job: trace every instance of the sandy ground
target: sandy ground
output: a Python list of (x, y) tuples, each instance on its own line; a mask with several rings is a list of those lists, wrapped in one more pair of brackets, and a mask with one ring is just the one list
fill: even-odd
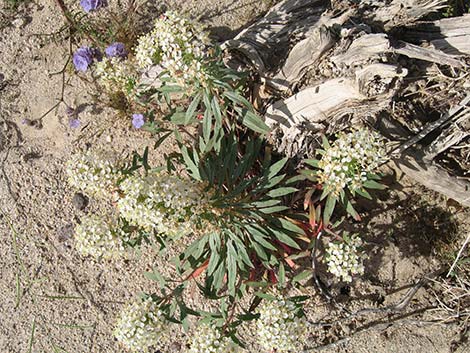
[[(152, 284), (141, 274), (168, 259), (150, 248), (143, 256), (124, 261), (96, 262), (78, 255), (73, 247), (73, 225), (85, 214), (95, 212), (100, 207), (93, 199), (84, 207), (74, 199), (75, 192), (65, 183), (64, 164), (73, 150), (86, 145), (113, 150), (117, 152), (140, 150), (151, 143), (147, 136), (130, 128), (130, 122), (116, 117), (112, 110), (94, 108), (83, 84), (72, 77), (65, 89), (66, 102), (72, 106), (84, 105), (84, 111), (80, 114), (81, 128), (69, 129), (63, 105), (43, 118), (41, 126), (24, 124), (24, 119), (36, 119), (49, 110), (61, 94), (61, 75), (50, 75), (61, 70), (67, 59), (67, 44), (45, 41), (36, 35), (53, 32), (62, 26), (63, 17), (51, 1), (40, 1), (19, 8), (14, 14), (2, 8), (6, 25), (0, 27), (0, 186), (0, 353), (33, 352), (123, 352), (111, 334), (115, 318), (122, 306), (140, 291), (152, 290)], [(363, 211), (370, 215), (365, 219), (363, 231), (370, 243), (370, 257), (366, 276), (349, 289), (344, 301), (353, 308), (393, 303), (403, 295), (407, 285), (439, 266), (432, 240), (442, 234), (452, 232), (454, 239), (460, 239), (467, 228), (463, 221), (469, 214), (467, 210), (461, 210), (456, 220), (450, 216), (456, 211), (437, 196), (404, 181), (405, 187), (395, 184), (378, 204), (363, 204)], [(459, 331), (455, 326), (425, 326), (403, 321), (400, 325), (383, 326), (380, 330), (364, 330), (339, 344), (321, 348), (327, 352), (450, 352)], [(170, 1), (170, 7), (203, 16), (221, 38), (227, 38), (264, 10), (267, 3), (262, 1), (203, 0), (179, 1)], [(312, 346), (321, 346), (342, 337), (362, 325), (359, 319), (348, 327), (340, 323), (332, 328), (321, 328), (311, 332)], [(326, 305), (319, 296), (307, 314), (314, 320), (337, 314), (337, 309)], [(432, 303), (432, 295), (421, 289), (409, 307), (411, 311)], [(162, 352), (181, 352), (184, 346), (179, 331), (175, 330), (175, 342)], [(462, 343), (456, 350), (464, 353), (469, 346)], [(255, 345), (249, 352), (262, 352)], [(252, 342), (253, 337), (243, 337)]]

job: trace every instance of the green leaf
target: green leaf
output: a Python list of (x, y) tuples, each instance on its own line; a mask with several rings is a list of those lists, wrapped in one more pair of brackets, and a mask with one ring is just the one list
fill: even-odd
[(159, 271), (154, 268), (153, 272), (144, 272), (144, 276), (151, 280), (158, 282), (160, 286), (160, 288), (162, 288), (166, 286), (166, 281), (163, 277), (159, 272)]
[(281, 231), (273, 231), (274, 234), (277, 239), (281, 242), (287, 245), (296, 249), (301, 249), (299, 245), (293, 240), (293, 238), (285, 233), (284, 233)]
[(188, 150), (186, 146), (183, 146), (181, 149), (182, 155), (186, 165), (189, 170), (190, 173), (193, 178), (201, 182), (201, 178), (198, 166), (195, 163), (191, 158), (189, 154)]
[(233, 241), (230, 239), (227, 243), (227, 261), (228, 285), (229, 293), (234, 294), (235, 294), (235, 285), (237, 273), (237, 254), (233, 245)]
[(318, 163), (320, 162), (316, 159), (307, 159), (303, 161), (305, 162), (303, 163), (305, 163), (316, 168), (318, 168)]
[(280, 188), (274, 189), (267, 193), (268, 196), (274, 198), (284, 196), (295, 192), (299, 190), (297, 188), (289, 187), (282, 187)]
[(259, 209), (261, 213), (270, 214), (283, 211), (290, 209), (290, 207), (286, 206), (279, 205), (281, 206), (276, 206), (264, 208)]
[(271, 200), (252, 202), (250, 205), (258, 208), (269, 207), (277, 205), (282, 201), (280, 200), (272, 199)]
[(282, 228), (298, 234), (305, 235), (304, 230), (290, 221), (286, 219), (282, 218), (279, 218), (278, 220), (281, 224)]
[(366, 188), (372, 189), (376, 189), (381, 190), (386, 189), (386, 186), (377, 182), (373, 180), (368, 180), (362, 184)]
[(284, 167), (288, 160), (288, 158), (286, 157), (271, 165), (267, 170), (268, 175), (268, 179), (270, 179), (277, 175), (283, 167)]
[(245, 285), (252, 287), (261, 287), (261, 288), (270, 286), (270, 283), (269, 283), (265, 281), (249, 281), (244, 283), (247, 284)]
[(270, 132), (270, 129), (258, 115), (250, 111), (246, 110), (245, 110), (241, 112), (242, 116), (242, 122), (245, 126), (254, 131), (262, 134), (266, 134)]
[(250, 102), (245, 98), (234, 91), (225, 91), (223, 95), (234, 103), (237, 104), (238, 104), (247, 108), (251, 108), (252, 110), (252, 106)]
[(208, 143), (210, 138), (212, 127), (212, 113), (210, 110), (206, 110), (204, 113), (203, 124), (203, 136), (206, 143)]
[(293, 278), (292, 283), (294, 283), (299, 282), (303, 280), (311, 277), (312, 275), (313, 277), (313, 270), (312, 272), (311, 268), (300, 273)]
[(222, 126), (222, 116), (220, 106), (218, 100), (216, 96), (215, 95), (212, 99), (211, 104), (212, 110), (217, 123), (221, 126)]
[(273, 301), (278, 299), (274, 296), (266, 293), (260, 292), (255, 292), (254, 294), (258, 297), (263, 298), (261, 299), (273, 300)]
[(323, 215), (323, 220), (324, 226), (326, 226), (330, 224), (330, 219), (334, 210), (336, 203), (337, 199), (333, 194), (329, 194), (327, 198)]
[(361, 196), (370, 200), (372, 200), (372, 197), (367, 190), (363, 189), (358, 189), (354, 191), (356, 192), (356, 193)]
[(201, 93), (198, 93), (193, 99), (190, 104), (187, 111), (186, 110), (185, 119), (185, 124), (187, 124), (190, 122), (194, 115), (198, 107), (201, 100)]
[(285, 283), (286, 283), (285, 270), (284, 264), (281, 262), (279, 266), (278, 277), (279, 277), (278, 282), (279, 280), (279, 285), (282, 287), (284, 287)]
[(328, 140), (325, 135), (323, 135), (321, 136), (322, 140), (322, 145), (325, 150), (331, 148), (331, 146)]
[(217, 267), (218, 263), (219, 265), (220, 256), (218, 252), (216, 251), (212, 251), (211, 254), (207, 270), (207, 275), (209, 276), (214, 272)]

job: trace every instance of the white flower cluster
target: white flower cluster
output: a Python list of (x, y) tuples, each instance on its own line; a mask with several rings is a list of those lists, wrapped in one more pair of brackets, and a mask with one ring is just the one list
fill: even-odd
[(189, 20), (180, 16), (173, 11), (168, 11), (156, 21), (153, 30), (149, 33), (139, 38), (135, 54), (138, 66), (143, 69), (148, 68), (153, 65), (158, 65), (169, 72), (170, 76), (181, 86), (189, 86), (195, 81), (204, 82), (206, 77), (202, 61), (204, 58), (207, 45), (209, 41), (207, 34), (201, 27)]
[(141, 227), (147, 230), (154, 230), (158, 233), (171, 237), (183, 236), (192, 232), (200, 223), (199, 215), (204, 212), (208, 202), (208, 195), (204, 191), (204, 184), (184, 179), (177, 176), (158, 172), (154, 172), (144, 176), (132, 176), (123, 181), (120, 185), (123, 196), (118, 202), (118, 208), (122, 217), (126, 219), (130, 224)]
[(74, 154), (66, 164), (66, 175), (67, 173), (69, 183), (74, 187), (91, 195), (101, 197), (109, 197), (115, 188), (117, 182), (121, 176), (120, 172), (112, 159), (102, 154), (89, 152)]
[(327, 263), (329, 272), (346, 282), (352, 282), (352, 275), (364, 273), (364, 267), (362, 261), (362, 257), (358, 250), (362, 244), (362, 240), (354, 234), (351, 238), (347, 239), (343, 242), (333, 242), (329, 243), (326, 252), (326, 263)]
[(134, 352), (147, 352), (153, 346), (157, 346), (165, 342), (169, 339), (169, 323), (164, 316), (155, 303), (151, 298), (138, 300), (122, 311), (115, 328), (114, 335), (120, 343), (121, 343), (128, 349)]
[(229, 353), (238, 351), (236, 345), (227, 337), (223, 337), (219, 329), (218, 330), (215, 326), (211, 326), (206, 324), (201, 324), (198, 328), (197, 332), (194, 333), (191, 339), (190, 348), (186, 353)]
[(296, 316), (296, 308), (294, 303), (282, 297), (278, 297), (275, 301), (263, 301), (257, 312), (261, 315), (257, 321), (257, 334), (259, 337), (259, 343), (264, 349), (271, 350), (275, 349), (278, 352), (286, 352), (291, 351), (296, 352), (300, 351), (302, 344), (305, 340), (307, 332), (307, 324), (305, 318)]
[(331, 147), (327, 149), (318, 164), (318, 166), (321, 170), (317, 173), (319, 181), (328, 192), (338, 196), (341, 190), (348, 187), (351, 192), (363, 189), (363, 183), (368, 180), (367, 174), (373, 172), (380, 164), (386, 160), (386, 154), (383, 142), (378, 133), (370, 131), (366, 129), (359, 129), (349, 133), (341, 133)]
[(118, 92), (122, 92), (127, 95), (131, 94), (137, 76), (134, 68), (130, 61), (117, 57), (113, 57), (109, 58), (105, 57), (102, 61), (96, 63), (95, 72), (99, 78), (99, 82), (107, 91), (113, 93)]
[(112, 259), (121, 257), (127, 253), (123, 242), (129, 238), (121, 228), (112, 226), (102, 219), (96, 216), (90, 216), (82, 219), (82, 223), (76, 227), (75, 236), (76, 248), (84, 256), (90, 255), (96, 258)]

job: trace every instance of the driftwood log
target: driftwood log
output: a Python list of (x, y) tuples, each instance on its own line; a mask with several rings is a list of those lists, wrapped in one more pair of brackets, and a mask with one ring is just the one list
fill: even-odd
[(436, 158), (469, 137), (469, 98), (465, 98), (468, 85), (452, 82), (453, 97), (460, 97), (461, 102), (447, 112), (443, 109), (433, 112), (440, 114), (442, 118), (421, 122), (421, 131), (412, 131), (401, 125), (395, 115), (396, 102), (405, 101), (409, 90), (417, 81), (416, 77), (429, 77), (430, 68), (458, 73), (468, 69), (466, 53), (470, 55), (470, 14), (459, 18), (427, 21), (425, 17), (440, 11), (448, 2), (441, 0), (373, 0), (354, 1), (355, 7), (349, 1), (285, 0), (274, 7), (262, 18), (222, 46), (232, 55), (234, 65), (247, 65), (255, 68), (267, 90), (272, 94), (265, 107), (265, 121), (273, 129), (272, 138), (279, 151), (287, 155), (301, 158), (313, 154), (321, 133), (329, 134), (361, 123), (373, 126), (394, 144), (402, 144), (394, 153), (394, 164), (409, 176), (430, 188), (446, 195), (466, 206), (470, 206), (470, 182), (451, 174), (439, 165)]

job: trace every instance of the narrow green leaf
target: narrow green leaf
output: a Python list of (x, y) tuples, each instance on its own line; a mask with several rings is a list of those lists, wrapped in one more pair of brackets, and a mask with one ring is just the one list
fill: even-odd
[(270, 128), (265, 123), (258, 115), (250, 111), (246, 110), (245, 109), (242, 113), (242, 121), (243, 125), (256, 132), (263, 134), (267, 134), (270, 132)]
[(316, 159), (307, 159), (303, 161), (305, 162), (303, 163), (305, 163), (311, 166), (318, 168), (318, 163), (320, 162)]
[(382, 190), (387, 188), (386, 187), (386, 186), (377, 182), (373, 180), (368, 180), (364, 182), (363, 185), (365, 188), (374, 189)]
[(326, 200), (325, 207), (323, 215), (323, 220), (324, 226), (326, 226), (330, 224), (330, 219), (333, 213), (336, 203), (337, 199), (333, 194), (329, 194)]
[(299, 245), (296, 243), (292, 237), (281, 231), (274, 231), (274, 234), (277, 239), (281, 242), (287, 245), (296, 249), (301, 249)]
[(186, 146), (183, 146), (181, 149), (182, 155), (186, 165), (189, 170), (190, 173), (193, 178), (201, 182), (201, 178), (200, 173), (198, 167), (190, 156), (188, 150)]
[(269, 167), (267, 171), (268, 173), (268, 179), (270, 179), (277, 175), (283, 167), (284, 167), (288, 160), (288, 158), (286, 157), (273, 164)]
[(311, 268), (300, 273), (293, 278), (292, 283), (300, 282), (301, 281), (311, 277), (313, 274), (313, 270), (312, 272)]
[(274, 296), (266, 293), (260, 292), (255, 292), (254, 294), (259, 297), (263, 299), (272, 300), (276, 300), (278, 299)]
[(282, 287), (284, 287), (285, 283), (286, 283), (285, 270), (284, 264), (281, 262), (279, 266), (278, 277), (279, 285)]
[(274, 189), (267, 193), (268, 196), (274, 198), (284, 196), (295, 192), (299, 190), (298, 189), (293, 187), (282, 187), (280, 188)]
[(290, 209), (290, 207), (286, 206), (278, 205), (280, 206), (276, 206), (264, 208), (259, 209), (262, 213), (269, 214), (275, 213), (277, 212), (281, 212)]
[(253, 202), (250, 205), (258, 208), (269, 207), (277, 205), (281, 202), (281, 200), (273, 199), (270, 200)]

